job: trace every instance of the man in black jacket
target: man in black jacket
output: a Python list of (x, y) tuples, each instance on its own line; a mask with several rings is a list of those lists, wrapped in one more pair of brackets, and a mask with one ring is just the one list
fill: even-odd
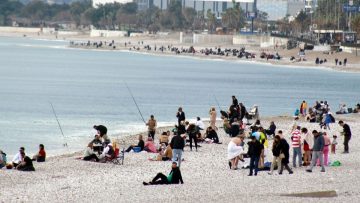
[(249, 144), (248, 154), (250, 158), (250, 171), (249, 176), (251, 176), (253, 175), (253, 171), (255, 168), (255, 172), (254, 175), (257, 176), (258, 168), (259, 161), (260, 157), (263, 147), (263, 145), (257, 140), (255, 136), (251, 136), (251, 140), (252, 141), (248, 142), (248, 146)]
[(176, 115), (177, 119), (178, 117), (178, 126), (182, 125), (181, 124), (181, 121), (185, 121), (186, 117), (185, 119), (185, 114), (182, 109), (182, 107), (179, 107), (178, 110), (177, 114)]
[(352, 133), (351, 132), (349, 125), (345, 123), (341, 120), (338, 122), (341, 127), (343, 127), (344, 143), (344, 152), (342, 153), (349, 153), (349, 148), (348, 144), (351, 138)]
[(154, 177), (152, 181), (148, 183), (144, 182), (142, 183), (145, 185), (150, 185), (169, 184), (177, 184), (181, 183), (182, 184), (184, 183), (182, 177), (181, 172), (176, 162), (173, 162), (172, 165), (172, 169), (168, 176), (165, 176), (163, 173), (159, 173)]
[(177, 161), (178, 163), (178, 167), (180, 167), (181, 163), (183, 149), (185, 145), (185, 141), (178, 132), (177, 135), (173, 137), (170, 143), (170, 145), (172, 149), (173, 156), (172, 161), (175, 162)]

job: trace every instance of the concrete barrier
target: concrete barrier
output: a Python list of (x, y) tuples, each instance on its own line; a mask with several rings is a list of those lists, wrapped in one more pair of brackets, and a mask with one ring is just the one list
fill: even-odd
[(204, 34), (193, 34), (193, 43), (196, 44), (216, 44), (233, 44), (233, 35), (222, 35)]
[(125, 31), (118, 31), (102, 30), (91, 30), (90, 35), (90, 37), (123, 37), (127, 36), (127, 32)]
[(48, 34), (52, 34), (56, 31), (55, 30), (54, 28), (37, 28), (19, 27), (0, 27), (0, 32), (18, 33), (25, 33), (23, 34), (30, 33), (37, 33)]

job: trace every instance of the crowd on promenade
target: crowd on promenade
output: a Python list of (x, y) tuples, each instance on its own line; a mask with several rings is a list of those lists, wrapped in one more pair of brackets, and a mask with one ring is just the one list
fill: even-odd
[[(249, 176), (256, 176), (259, 171), (267, 171), (271, 175), (276, 168), (281, 175), (285, 168), (290, 174), (294, 173), (293, 168), (300, 167), (306, 167), (306, 172), (311, 172), (315, 166), (321, 166), (321, 172), (325, 172), (326, 168), (329, 164), (329, 153), (336, 153), (337, 135), (335, 134), (330, 139), (330, 126), (335, 123), (335, 119), (330, 110), (330, 105), (325, 101), (316, 102), (310, 108), (305, 100), (294, 112), (294, 119), (290, 134), (284, 134), (282, 129), (277, 129), (275, 122), (270, 122), (269, 127), (265, 128), (261, 123), (258, 106), (256, 104), (248, 111), (244, 104), (238, 101), (236, 97), (232, 96), (231, 104), (226, 111), (220, 110), (223, 125), (221, 129), (216, 125), (217, 113), (215, 106), (209, 109), (209, 124), (205, 125), (201, 118), (197, 117), (195, 122), (189, 122), (186, 118), (185, 113), (181, 106), (176, 113), (177, 122), (173, 129), (160, 132), (157, 128), (157, 122), (153, 114), (145, 124), (148, 128), (147, 135), (138, 135), (138, 143), (120, 149), (119, 143), (112, 141), (107, 134), (107, 128), (102, 125), (93, 125), (96, 132), (94, 139), (89, 142), (81, 160), (105, 163), (112, 162), (120, 156), (120, 154), (145, 152), (150, 153), (149, 161), (171, 161), (171, 173), (167, 176), (159, 172), (151, 182), (143, 182), (144, 185), (184, 183), (180, 170), (183, 159), (183, 149), (189, 145), (190, 151), (197, 151), (201, 144), (222, 144), (218, 136), (218, 131), (223, 129), (231, 139), (228, 145), (228, 154), (227, 158), (230, 170), (237, 170), (241, 168), (249, 168)], [(46, 158), (44, 145), (40, 144), (38, 153), (31, 159), (25, 155), (25, 150), (22, 146), (12, 162), (7, 163), (6, 154), (1, 151), (0, 162), (0, 167), (13, 168), (25, 171), (35, 171), (32, 161), (44, 162)], [(344, 148), (343, 153), (350, 153), (349, 144), (352, 134), (348, 124), (341, 120), (337, 122), (343, 129), (341, 134), (344, 138)], [(311, 129), (301, 126), (300, 120), (319, 123), (319, 127)], [(292, 154), (292, 164), (290, 164), (290, 154)], [(268, 158), (273, 157), (271, 162)]]

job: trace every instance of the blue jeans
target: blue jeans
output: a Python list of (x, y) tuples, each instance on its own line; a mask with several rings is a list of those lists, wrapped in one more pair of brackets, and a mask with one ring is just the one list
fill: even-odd
[(177, 161), (179, 163), (177, 164), (179, 168), (181, 164), (182, 154), (183, 150), (179, 149), (173, 149), (172, 152), (173, 154), (172, 161), (175, 162)]
[(296, 157), (298, 157), (299, 168), (300, 167), (302, 166), (302, 154), (301, 147), (295, 147), (297, 148), (293, 148), (293, 167), (296, 167)]
[(310, 166), (309, 168), (311, 171), (316, 164), (317, 160), (318, 159), (319, 159), (322, 170), (322, 171), (326, 171), (325, 170), (323, 159), (323, 152), (321, 151), (313, 151), (312, 154), (312, 161)]
[(260, 157), (258, 156), (251, 156), (250, 161), (250, 171), (249, 175), (252, 175), (253, 173), (254, 168), (255, 170), (255, 175), (257, 175), (258, 170), (258, 166)]

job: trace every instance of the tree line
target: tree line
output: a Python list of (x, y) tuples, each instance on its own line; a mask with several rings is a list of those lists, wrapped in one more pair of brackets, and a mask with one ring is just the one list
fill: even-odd
[(99, 29), (120, 30), (144, 30), (152, 32), (156, 32), (160, 30), (202, 30), (207, 29), (213, 31), (218, 27), (226, 27), (227, 29), (240, 30), (245, 24), (245, 14), (238, 3), (233, 2), (233, 6), (227, 9), (222, 15), (222, 19), (218, 19), (210, 10), (199, 12), (192, 8), (187, 7), (183, 8), (180, 1), (176, 0), (171, 0), (167, 8), (163, 10), (153, 6), (145, 10), (139, 10), (136, 3), (131, 3), (123, 4), (115, 3), (99, 5), (97, 8), (93, 8), (91, 0), (83, 0), (74, 2), (70, 4), (54, 4), (50, 5), (41, 1), (32, 1), (25, 5), (18, 1), (8, 0), (0, 0), (0, 26), (11, 26), (15, 21), (20, 26), (30, 27), (39, 26), (57, 26), (60, 24), (74, 24), (77, 28), (86, 27), (92, 25)]

